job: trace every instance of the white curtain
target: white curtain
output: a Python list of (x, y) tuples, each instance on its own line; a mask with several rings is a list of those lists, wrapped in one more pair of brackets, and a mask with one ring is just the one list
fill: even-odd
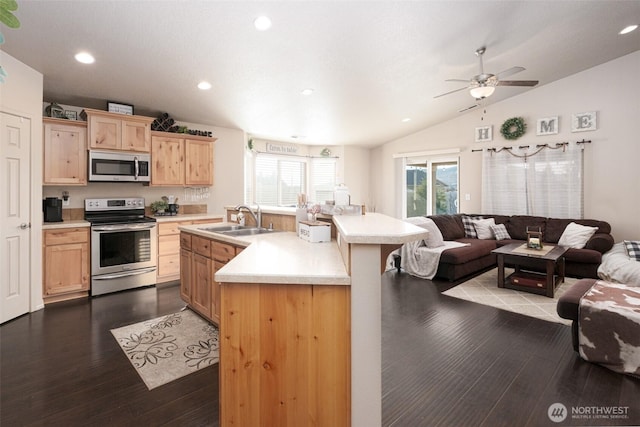
[(555, 146), (514, 148), (500, 150), (484, 150), (483, 155), (482, 200), (482, 212), (489, 214), (516, 215), (530, 215), (559, 218), (583, 218), (583, 164), (582, 148), (576, 144), (565, 143), (557, 148)]

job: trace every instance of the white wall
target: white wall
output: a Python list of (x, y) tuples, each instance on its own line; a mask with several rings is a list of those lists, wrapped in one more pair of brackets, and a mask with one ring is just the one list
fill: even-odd
[(30, 273), (31, 287), (30, 310), (34, 311), (44, 307), (42, 296), (42, 223), (43, 219), (41, 202), (42, 196), (42, 110), (43, 78), (42, 74), (22, 63), (4, 52), (0, 50), (0, 62), (7, 75), (4, 83), (0, 83), (0, 110), (12, 114), (29, 118), (31, 122), (31, 194), (25, 197), (30, 197), (31, 205), (31, 235), (30, 242), (31, 246)]
[[(481, 212), (481, 153), (471, 153), (472, 149), (569, 141), (573, 142), (585, 139), (593, 141), (585, 148), (584, 213), (586, 218), (605, 220), (611, 224), (614, 238), (618, 241), (625, 239), (640, 239), (640, 226), (636, 217), (640, 211), (640, 176), (637, 171), (640, 163), (640, 140), (636, 127), (640, 118), (640, 87), (637, 80), (640, 75), (640, 50), (626, 56), (552, 83), (535, 88), (520, 95), (476, 110), (449, 121), (375, 148), (371, 154), (372, 199), (377, 211), (401, 218), (401, 207), (396, 201), (396, 194), (393, 154), (398, 153), (458, 147), (462, 150), (460, 157), (460, 212)], [(507, 118), (521, 115), (528, 124), (527, 133), (516, 141), (504, 140), (499, 131), (501, 125)], [(597, 110), (598, 127), (597, 131), (571, 133), (571, 114)], [(535, 126), (538, 118), (559, 116), (560, 130), (557, 135), (535, 136)], [(474, 143), (474, 127), (493, 125), (493, 141), (489, 143)], [(464, 194), (470, 194), (471, 201), (465, 201)]]

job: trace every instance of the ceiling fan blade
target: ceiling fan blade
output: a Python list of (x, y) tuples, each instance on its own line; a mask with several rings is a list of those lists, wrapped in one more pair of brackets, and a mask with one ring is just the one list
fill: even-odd
[(510, 68), (501, 72), (495, 75), (499, 78), (498, 79), (502, 78), (507, 77), (525, 70), (525, 68), (516, 66), (511, 68)]
[(526, 86), (530, 87), (535, 86), (540, 82), (536, 80), (517, 80), (505, 81), (501, 80), (496, 84), (499, 86)]
[(468, 89), (468, 87), (464, 87), (451, 91), (435, 96), (434, 97), (434, 98), (438, 98), (447, 95), (464, 90)]
[(469, 83), (469, 80), (467, 79), (447, 79), (444, 81), (451, 82), (458, 82)]
[(475, 108), (479, 107), (479, 104), (475, 104), (468, 107), (463, 108), (457, 111), (460, 113), (468, 111)]

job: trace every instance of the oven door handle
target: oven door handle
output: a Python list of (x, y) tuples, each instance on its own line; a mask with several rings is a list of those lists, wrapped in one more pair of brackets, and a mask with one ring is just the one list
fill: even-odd
[(151, 272), (156, 271), (156, 267), (151, 267), (149, 268), (140, 269), (136, 270), (132, 270), (120, 273), (105, 275), (97, 276), (93, 276), (91, 280), (108, 280), (137, 275), (139, 275)]
[(156, 223), (152, 223), (148, 224), (138, 224), (116, 225), (92, 226), (93, 231), (101, 232), (108, 231), (121, 231), (144, 230), (150, 230), (156, 227)]

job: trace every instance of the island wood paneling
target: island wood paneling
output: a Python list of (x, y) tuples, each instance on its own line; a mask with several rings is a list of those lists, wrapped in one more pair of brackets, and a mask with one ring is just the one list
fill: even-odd
[(283, 285), (257, 284), (222, 284), (222, 301), (220, 369), (221, 426), (349, 426), (351, 421), (350, 406), (350, 288), (342, 286)]

